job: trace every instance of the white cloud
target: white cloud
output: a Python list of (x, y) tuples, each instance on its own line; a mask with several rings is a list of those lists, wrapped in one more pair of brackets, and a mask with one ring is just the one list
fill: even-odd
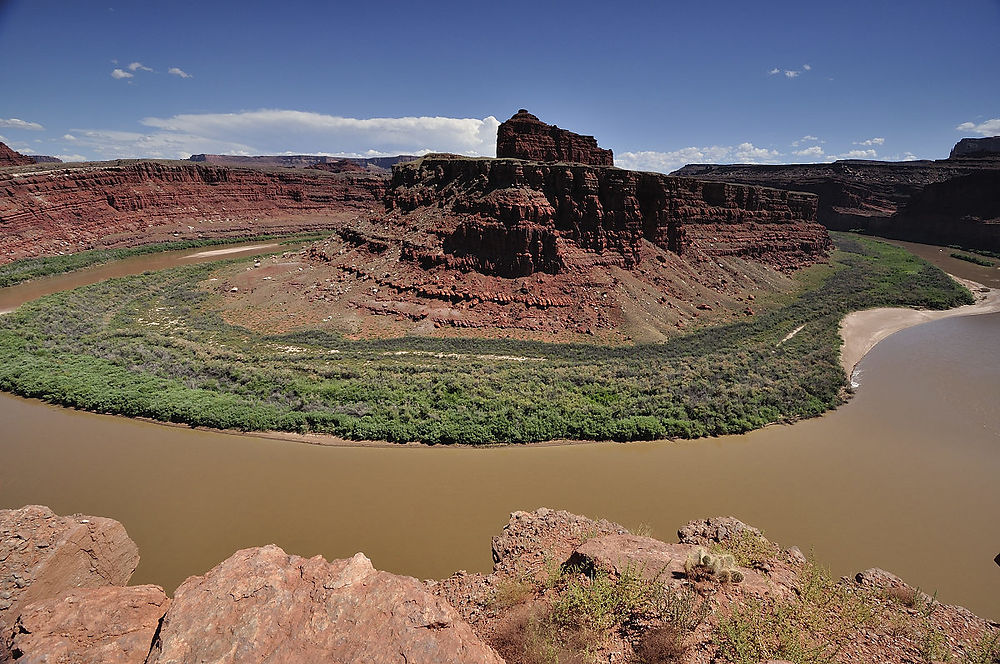
[(978, 124), (971, 122), (966, 122), (957, 126), (956, 130), (968, 133), (976, 133), (985, 136), (989, 136), (1000, 135), (1000, 118), (994, 118)]
[(822, 147), (817, 145), (793, 152), (794, 155), (803, 157), (816, 158), (822, 158), (824, 154)]
[(858, 142), (857, 141), (852, 144), (856, 145), (869, 146), (883, 145), (886, 138), (880, 137), (873, 138)]
[(836, 156), (837, 159), (876, 159), (877, 155), (876, 150), (872, 149), (863, 150), (859, 149), (854, 149)]
[(900, 159), (902, 161), (914, 161), (920, 159), (911, 152), (907, 151)]
[(143, 71), (148, 71), (152, 73), (153, 69), (145, 66), (140, 62), (133, 62), (128, 65), (128, 69), (133, 72), (140, 70)]
[(689, 163), (775, 163), (780, 154), (775, 150), (755, 147), (752, 143), (746, 142), (736, 146), (723, 146), (689, 147), (667, 152), (650, 151), (628, 152), (616, 154), (615, 165), (624, 168), (634, 170), (643, 170), (669, 173)]
[(802, 66), (805, 71), (809, 71), (812, 69), (811, 65), (807, 64), (802, 65)]
[(39, 131), (44, 130), (44, 126), (38, 123), (26, 121), (18, 118), (7, 118), (9, 119), (0, 118), (0, 127), (26, 130)]
[(77, 140), (76, 137), (71, 134), (67, 133), (68, 134), (64, 134), (62, 138), (69, 141), (73, 141)]
[(791, 145), (793, 147), (798, 147), (806, 143), (812, 142), (821, 143), (826, 141), (821, 141), (818, 137), (810, 135), (806, 135), (792, 142)]
[(115, 79), (120, 79), (133, 78), (134, 74), (123, 70), (119, 68), (115, 68), (111, 73), (111, 77)]
[(180, 76), (178, 77), (185, 79), (190, 78), (193, 76), (187, 73), (179, 68), (175, 67), (172, 67), (168, 69), (167, 73), (173, 75)]
[(801, 73), (800, 71), (796, 70), (786, 70), (785, 69), (784, 74), (787, 78), (793, 78), (798, 77)]
[(769, 70), (768, 74), (771, 75), (775, 75), (780, 73), (782, 71), (778, 68), (774, 68), (770, 70)]
[(83, 162), (88, 160), (84, 155), (76, 154), (57, 154), (53, 156), (60, 159), (64, 162)]

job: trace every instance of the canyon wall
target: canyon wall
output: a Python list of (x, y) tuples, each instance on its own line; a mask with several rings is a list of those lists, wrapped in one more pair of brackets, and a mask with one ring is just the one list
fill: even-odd
[(577, 250), (598, 254), (629, 270), (640, 262), (643, 240), (679, 255), (736, 256), (751, 258), (780, 269), (792, 269), (816, 261), (832, 246), (826, 230), (815, 222), (816, 196), (762, 187), (711, 182), (597, 166), (532, 163), (507, 159), (476, 159), (431, 154), (419, 160), (395, 166), (387, 205), (404, 213), (432, 207), (450, 214), (458, 221), (454, 228), (441, 229), (443, 256), (414, 255), (419, 261), (449, 261), (484, 273), (512, 277), (540, 272), (557, 273), (565, 263), (566, 253)]
[[(996, 186), (973, 195), (980, 204), (971, 204), (958, 195), (951, 198), (953, 208), (941, 208), (945, 198), (941, 193), (949, 190), (968, 192), (970, 183), (981, 183), (988, 188), (1000, 171), (1000, 153), (983, 152), (983, 144), (966, 142), (978, 139), (963, 139), (952, 152), (953, 158), (931, 161), (891, 162), (852, 160), (821, 164), (759, 165), (738, 164), (732, 165), (691, 164), (671, 173), (697, 179), (760, 185), (815, 193), (819, 197), (817, 220), (825, 226), (837, 230), (860, 230), (899, 239), (931, 243), (957, 244), (971, 248), (1000, 250), (1000, 224), (987, 199), (997, 199)], [(920, 194), (935, 184), (939, 193), (925, 197)], [(924, 209), (924, 205), (933, 200), (936, 207)], [(958, 181), (973, 174), (981, 174), (976, 177)], [(977, 150), (973, 157), (968, 150)]]
[(499, 125), (497, 136), (497, 149), (496, 153), (498, 158), (513, 158), (544, 162), (571, 162), (595, 165), (605, 165), (610, 166), (614, 164), (612, 150), (600, 149), (594, 137), (581, 135), (544, 123), (525, 109), (520, 109), (517, 114)]
[(79, 164), (68, 167), (56, 165), (0, 170), (0, 263), (30, 257), (108, 247), (123, 247), (182, 238), (233, 237), (320, 230), (339, 226), (345, 218), (379, 207), (386, 188), (386, 177), (373, 174), (337, 173), (300, 169), (260, 169), (230, 168), (189, 162), (121, 161)]

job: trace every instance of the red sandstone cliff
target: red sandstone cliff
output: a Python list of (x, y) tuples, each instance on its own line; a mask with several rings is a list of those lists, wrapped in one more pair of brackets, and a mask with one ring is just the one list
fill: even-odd
[(344, 219), (378, 206), (386, 187), (386, 177), (372, 174), (334, 173), (301, 169), (268, 170), (224, 167), (186, 162), (122, 161), (81, 164), (69, 167), (50, 166), (16, 172), (0, 172), (0, 263), (27, 257), (75, 252), (98, 247), (130, 246), (175, 238), (241, 236), (326, 229), (340, 225)]
[(387, 202), (405, 213), (429, 207), (453, 212), (458, 223), (443, 235), (440, 259), (423, 252), (418, 259), (448, 261), (486, 273), (509, 277), (524, 276), (537, 272), (558, 273), (565, 264), (565, 253), (580, 250), (591, 252), (627, 269), (639, 264), (643, 239), (676, 254), (729, 255), (751, 258), (784, 270), (813, 262), (831, 247), (829, 236), (815, 220), (816, 196), (769, 188), (709, 182), (612, 168), (567, 164), (543, 164), (501, 159), (492, 160), (433, 155), (395, 167)]
[(23, 155), (11, 149), (4, 143), (0, 142), (0, 167), (29, 165), (37, 163), (35, 159), (29, 156)]
[[(300, 264), (283, 261), (222, 278), (228, 322), (257, 329), (288, 329), (289, 325), (323, 324), (353, 335), (447, 334), (454, 328), (475, 328), (477, 335), (509, 334), (551, 340), (582, 334), (600, 336), (611, 341), (660, 340), (695, 321), (753, 315), (754, 293), (782, 288), (786, 281), (779, 273), (822, 260), (831, 245), (827, 231), (814, 221), (816, 200), (814, 195), (759, 187), (707, 182), (600, 166), (433, 155), (395, 166), (385, 214), (362, 217), (300, 253)], [(295, 318), (273, 316), (261, 302), (295, 302)]]
[[(896, 162), (852, 160), (823, 164), (759, 165), (738, 164), (732, 165), (690, 164), (672, 173), (701, 179), (760, 185), (816, 193), (819, 198), (817, 220), (830, 229), (843, 230), (860, 229), (889, 237), (920, 242), (953, 244), (996, 251), (1000, 249), (1000, 224), (991, 222), (989, 199), (997, 200), (995, 181), (1000, 169), (1000, 153), (990, 152), (991, 140), (962, 139), (947, 160)], [(971, 194), (979, 204), (974, 204), (957, 194), (950, 199), (954, 207), (947, 209), (942, 207), (948, 189)], [(976, 181), (985, 188), (973, 192), (968, 186)], [(938, 193), (926, 196), (920, 194), (933, 185)], [(933, 206), (925, 209), (924, 205), (933, 199)], [(972, 179), (963, 179), (974, 174), (981, 174)]]
[(612, 150), (600, 149), (594, 137), (581, 135), (544, 123), (525, 109), (520, 109), (517, 113), (499, 126), (497, 137), (497, 158), (513, 158), (545, 162), (573, 162), (594, 165), (614, 165)]

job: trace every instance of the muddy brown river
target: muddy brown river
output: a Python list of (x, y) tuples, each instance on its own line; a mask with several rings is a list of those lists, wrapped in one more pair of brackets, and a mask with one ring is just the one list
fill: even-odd
[[(517, 447), (491, 449), (326, 447), (162, 425), (73, 411), (0, 393), (0, 508), (44, 503), (60, 514), (79, 512), (113, 517), (124, 523), (143, 555), (133, 583), (158, 583), (170, 591), (189, 575), (204, 572), (240, 548), (275, 542), (291, 553), (337, 558), (364, 551), (379, 568), (424, 578), (445, 576), (458, 569), (485, 571), (491, 567), (490, 538), (502, 528), (510, 511), (546, 506), (618, 521), (629, 527), (647, 525), (656, 537), (672, 541), (677, 527), (694, 518), (730, 514), (759, 527), (780, 544), (811, 550), (839, 576), (878, 565), (951, 603), (962, 604), (986, 617), (1000, 618), (1000, 568), (992, 561), (1000, 546), (1000, 314), (945, 319), (899, 332), (880, 344), (859, 365), (860, 386), (850, 403), (820, 418), (737, 436), (679, 442)], [(68, 288), (116, 274), (162, 268), (202, 249), (135, 259), (0, 291), (0, 310), (54, 289)], [(947, 270), (983, 282), (999, 272), (949, 259)], [(927, 248), (932, 259), (943, 254)]]

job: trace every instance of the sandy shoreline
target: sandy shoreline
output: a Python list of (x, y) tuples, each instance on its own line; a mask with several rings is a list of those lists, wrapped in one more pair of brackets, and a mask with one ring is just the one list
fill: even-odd
[(182, 259), (188, 259), (209, 257), (249, 251), (256, 251), (262, 249), (279, 246), (278, 242), (277, 243), (265, 244), (246, 246), (204, 251), (182, 257)]
[(1000, 312), (1000, 289), (989, 289), (976, 282), (948, 275), (971, 290), (976, 300), (974, 304), (962, 306), (947, 310), (920, 310), (900, 308), (880, 308), (853, 312), (844, 317), (840, 325), (840, 334), (844, 341), (841, 351), (841, 364), (846, 374), (851, 377), (858, 362), (877, 344), (894, 333), (903, 329), (936, 320), (958, 316), (977, 315)]

